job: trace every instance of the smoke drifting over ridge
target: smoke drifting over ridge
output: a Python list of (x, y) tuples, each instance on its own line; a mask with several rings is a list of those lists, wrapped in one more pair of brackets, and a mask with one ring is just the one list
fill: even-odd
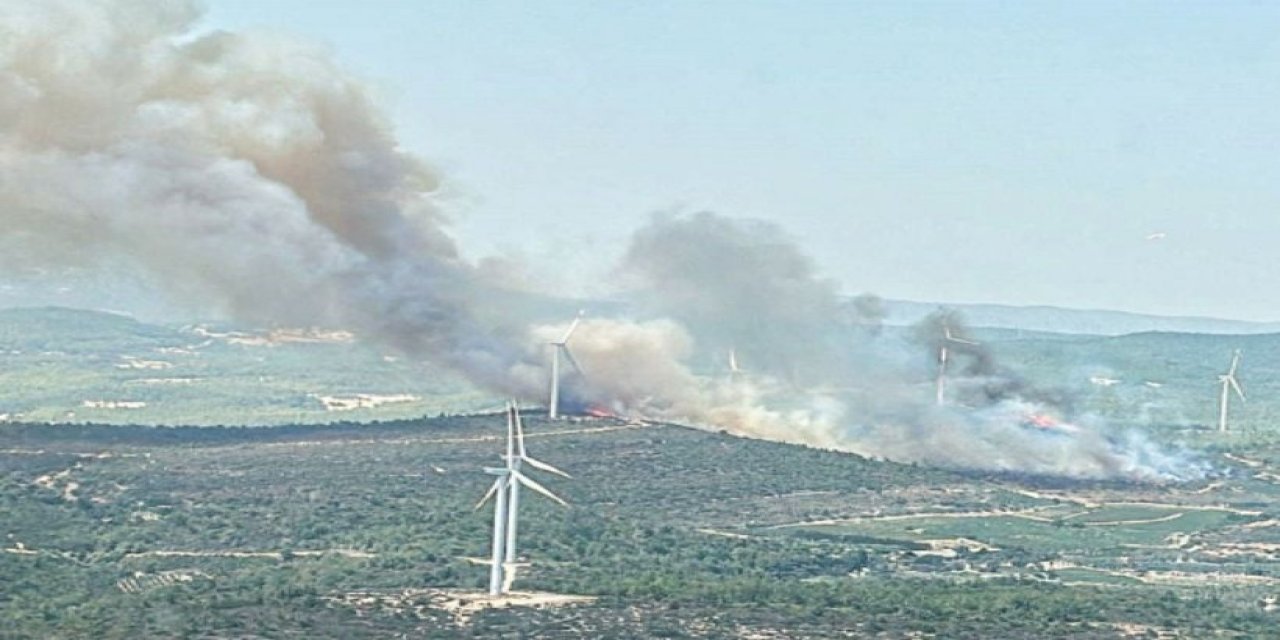
[[(1109, 436), (1087, 424), (1058, 423), (1059, 418), (1073, 418), (1070, 397), (1057, 391), (1040, 389), (999, 366), (992, 351), (973, 338), (958, 313), (941, 309), (908, 332), (878, 332), (880, 316), (874, 297), (864, 296), (843, 303), (797, 245), (770, 223), (729, 219), (705, 212), (685, 216), (659, 215), (635, 234), (622, 270), (638, 278), (642, 300), (694, 328), (695, 335), (713, 344), (734, 346), (741, 361), (760, 364), (744, 377), (703, 381), (701, 410), (679, 417), (702, 423), (724, 406), (757, 408), (731, 414), (733, 427), (752, 435), (907, 461), (922, 461), (944, 466), (1087, 477), (1119, 477), (1158, 480), (1198, 477), (1206, 469), (1180, 455), (1169, 453), (1135, 435)], [(951, 342), (948, 378), (954, 402), (939, 407), (930, 400), (939, 350), (948, 332), (964, 342)], [(659, 397), (677, 394), (689, 386), (685, 381), (662, 378), (672, 383)], [(790, 411), (769, 411), (765, 406), (790, 406)]]
[(459, 255), (430, 196), (440, 181), (433, 171), (401, 149), (364, 87), (338, 70), (323, 52), (304, 44), (265, 37), (218, 33), (189, 38), (200, 13), (192, 1), (149, 2), (121, 0), (0, 4), (0, 222), (6, 227), (6, 252), (29, 264), (88, 264), (116, 257), (134, 261), (171, 293), (215, 304), (234, 317), (261, 323), (344, 325), (374, 335), (412, 352), (427, 354), (492, 385), (502, 380), (515, 348), (489, 336), (477, 320), (476, 301), (485, 285)]
[[(0, 216), (6, 260), (26, 265), (134, 262), (174, 295), (216, 304), (234, 317), (254, 323), (341, 326), (460, 371), (485, 389), (539, 401), (547, 385), (546, 343), (561, 336), (564, 325), (511, 329), (501, 318), (501, 284), (462, 258), (432, 197), (441, 177), (402, 149), (368, 92), (313, 46), (273, 38), (222, 33), (192, 35), (200, 11), (188, 1), (97, 0), (20, 3), (0, 1)], [(638, 231), (619, 271), (630, 279), (653, 320), (587, 319), (570, 346), (588, 374), (568, 387), (568, 399), (644, 416), (724, 428), (747, 435), (935, 464), (1093, 477), (1177, 478), (1197, 471), (1144, 443), (1109, 440), (1089, 430), (1051, 434), (1018, 426), (1024, 414), (1039, 410), (1026, 388), (1008, 387), (965, 410), (925, 403), (928, 369), (911, 340), (862, 330), (880, 321), (872, 298), (851, 308), (840, 301), (835, 283), (820, 278), (811, 260), (774, 225), (704, 214), (660, 216)], [(733, 378), (692, 368), (698, 353), (736, 351), (748, 375)], [(960, 377), (956, 389), (1009, 384), (997, 368), (984, 366)]]

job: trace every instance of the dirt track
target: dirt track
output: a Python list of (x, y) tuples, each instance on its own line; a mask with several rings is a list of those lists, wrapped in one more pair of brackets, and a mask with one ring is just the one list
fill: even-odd
[[(418, 444), (457, 444), (464, 443), (497, 442), (505, 439), (505, 434), (493, 434), (495, 435), (434, 438), (425, 437), (310, 440), (224, 445), (211, 448), (220, 449), (249, 447), (272, 448), (349, 446), (354, 445)], [(557, 437), (570, 435), (591, 434), (657, 428), (663, 425), (648, 423), (630, 423), (622, 425), (559, 430), (525, 434), (526, 439)]]
[[(213, 557), (236, 558), (260, 558), (283, 559), (283, 552), (279, 551), (213, 550), (209, 551), (189, 550), (154, 550), (148, 551), (128, 553), (122, 556), (126, 559), (149, 557)], [(349, 558), (363, 559), (376, 557), (375, 553), (349, 549), (326, 549), (324, 550), (295, 550), (290, 552), (293, 556), (308, 557), (313, 557), (325, 555), (336, 555)]]

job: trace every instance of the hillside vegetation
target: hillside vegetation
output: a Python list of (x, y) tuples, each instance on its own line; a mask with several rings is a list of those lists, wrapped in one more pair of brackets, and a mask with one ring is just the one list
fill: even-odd
[(516, 589), (594, 597), (566, 607), (458, 610), (460, 595), (480, 589), (488, 571), (466, 559), (486, 556), (491, 514), (471, 509), (489, 481), (479, 468), (499, 460), (501, 416), (485, 415), (423, 421), (263, 429), (8, 425), (0, 429), (0, 507), (5, 514), (0, 566), (7, 582), (0, 609), (6, 637), (394, 637), (741, 637), (814, 638), (835, 636), (984, 638), (1119, 637), (1121, 630), (1177, 631), (1191, 637), (1264, 637), (1277, 621), (1259, 607), (1279, 582), (1273, 485), (1243, 475), (1225, 485), (1143, 486), (963, 475), (665, 425), (606, 420), (529, 422), (531, 452), (573, 473), (574, 479), (543, 478), (571, 506), (565, 509), (533, 497), (522, 502), (521, 556), (532, 564), (522, 571)]
[[(497, 402), (454, 376), (379, 350), (339, 332), (155, 326), (108, 314), (44, 308), (0, 312), (1, 401), (9, 419), (0, 426), (0, 523), (0, 638), (270, 637), (347, 638), (419, 637), (960, 638), (1268, 637), (1275, 628), (1280, 581), (1280, 452), (1273, 416), (1279, 335), (1221, 336), (1150, 333), (1108, 337), (980, 328), (976, 334), (1006, 369), (1039, 385), (1059, 387), (1077, 415), (1190, 446), (1213, 469), (1206, 479), (1185, 483), (1145, 484), (945, 471), (665, 424), (607, 419), (548, 421), (528, 411), (530, 451), (574, 475), (574, 479), (539, 478), (571, 504), (564, 509), (533, 496), (521, 503), (521, 571), (516, 588), (559, 605), (489, 608), (476, 595), (485, 582), (490, 513), (471, 509), (490, 481), (480, 469), (499, 461), (503, 420), (496, 414), (462, 415)], [(1231, 434), (1215, 432), (1217, 379), (1236, 347), (1246, 353), (1239, 377), (1251, 396), (1234, 410)]]

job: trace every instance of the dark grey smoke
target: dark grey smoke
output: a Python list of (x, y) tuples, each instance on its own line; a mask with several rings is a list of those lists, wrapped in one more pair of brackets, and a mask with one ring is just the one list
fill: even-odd
[[(913, 339), (923, 347), (921, 357), (932, 367), (936, 367), (940, 349), (946, 344), (949, 351), (948, 384), (950, 396), (960, 405), (978, 408), (984, 408), (1005, 401), (1028, 401), (1041, 405), (1066, 418), (1074, 418), (1075, 398), (1067, 389), (1037, 386), (1010, 369), (999, 365), (994, 350), (971, 330), (963, 314), (957, 310), (943, 307), (931, 313), (912, 327)], [(962, 341), (946, 340), (948, 330), (952, 337)]]
[(853, 315), (852, 320), (855, 325), (862, 327), (873, 333), (879, 333), (882, 329), (884, 320), (888, 314), (884, 306), (883, 299), (874, 294), (864, 293), (853, 298), (850, 303)]
[[(924, 318), (913, 327), (914, 338), (927, 348), (924, 352), (928, 359), (937, 359), (941, 347), (947, 347), (951, 355), (950, 370), (953, 374), (961, 371), (968, 376), (985, 376), (994, 374), (996, 370), (994, 359), (988, 347), (982, 344), (981, 340), (974, 335), (958, 311), (947, 308), (940, 308)], [(948, 331), (951, 337), (959, 340), (947, 340)]]

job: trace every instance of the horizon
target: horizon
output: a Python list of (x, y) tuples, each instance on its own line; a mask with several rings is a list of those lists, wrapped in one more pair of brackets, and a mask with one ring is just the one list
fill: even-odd
[[(1255, 320), (1229, 317), (1190, 315), (1168, 315), (1137, 312), (1115, 309), (1069, 307), (1057, 305), (976, 302), (939, 302), (882, 297), (882, 301), (889, 304), (902, 304), (926, 306), (936, 309), (952, 309), (964, 314), (966, 307), (991, 307), (1013, 311), (1044, 310), (1074, 314), (1115, 314), (1155, 320), (1193, 321), (1216, 322), (1259, 326), (1280, 325), (1280, 320)], [(208, 315), (188, 314), (183, 310), (168, 308), (161, 311), (139, 312), (129, 309), (87, 305), (65, 304), (57, 300), (37, 301), (26, 303), (7, 301), (0, 297), (0, 310), (24, 310), (59, 309), (100, 313), (122, 317), (148, 324), (165, 325), (184, 323), (219, 323), (238, 324), (237, 320), (213, 314)], [(548, 296), (549, 299), (558, 300), (568, 305), (581, 303), (625, 301), (616, 298), (562, 297)], [(1004, 325), (988, 325), (973, 323), (974, 328), (1021, 328), (1011, 323)], [(885, 326), (909, 327), (913, 322), (894, 323), (891, 313), (884, 321)], [(861, 294), (840, 294), (841, 299), (851, 300)], [(265, 329), (270, 327), (244, 325), (248, 329)], [(1234, 335), (1228, 332), (1208, 332), (1217, 335)], [(1201, 333), (1192, 331), (1174, 331), (1178, 333)], [(1140, 333), (1152, 330), (1140, 330), (1132, 333)], [(1039, 330), (1053, 333), (1057, 331)], [(1235, 335), (1255, 335), (1247, 333)]]

